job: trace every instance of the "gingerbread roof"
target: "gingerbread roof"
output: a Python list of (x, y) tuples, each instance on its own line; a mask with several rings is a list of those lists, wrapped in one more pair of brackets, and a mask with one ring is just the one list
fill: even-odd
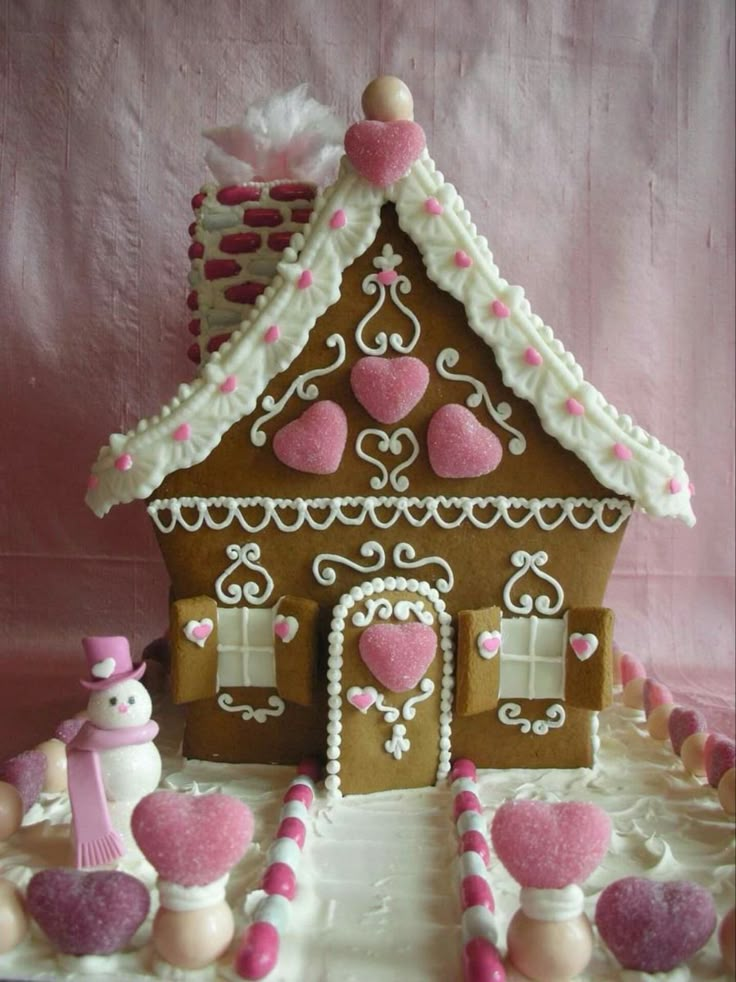
[(337, 180), (319, 196), (304, 235), (297, 233), (284, 253), (276, 277), (257, 300), (251, 314), (210, 359), (197, 380), (180, 385), (175, 397), (155, 416), (142, 421), (128, 434), (113, 434), (93, 465), (85, 501), (101, 517), (114, 505), (148, 497), (170, 473), (204, 461), (232, 425), (252, 412), (269, 381), (293, 362), (304, 348), (315, 323), (339, 297), (343, 270), (371, 245), (379, 228), (382, 204), (393, 201), (401, 227), (418, 247), (430, 279), (464, 305), (469, 326), (490, 346), (507, 386), (534, 405), (544, 429), (586, 464), (598, 481), (615, 492), (632, 498), (647, 513), (681, 519), (690, 526), (696, 521), (691, 504), (692, 487), (681, 458), (617, 410), (583, 377), (582, 370), (549, 328), (533, 313), (521, 287), (509, 285), (499, 272), (485, 238), (479, 235), (456, 189), (444, 179), (424, 149), (401, 179), (382, 188), (359, 174), (347, 157), (342, 162)]

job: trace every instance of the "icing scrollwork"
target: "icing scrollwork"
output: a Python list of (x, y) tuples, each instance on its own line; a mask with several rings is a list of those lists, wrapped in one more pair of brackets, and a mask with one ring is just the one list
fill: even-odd
[(373, 599), (368, 597), (365, 601), (366, 612), (358, 611), (352, 617), (353, 626), (366, 627), (372, 623), (376, 615), (383, 620), (387, 620), (392, 616), (401, 621), (407, 621), (413, 615), (423, 624), (430, 625), (434, 623), (434, 617), (430, 610), (425, 609), (423, 601), (400, 600), (393, 604), (386, 598)]
[[(409, 478), (400, 472), (407, 469), (415, 461), (419, 454), (419, 444), (413, 432), (408, 427), (402, 427), (389, 434), (380, 429), (370, 428), (362, 430), (357, 436), (355, 447), (357, 456), (377, 467), (381, 473), (370, 478), (370, 485), (373, 490), (381, 490), (389, 483), (396, 492), (405, 492), (409, 486)], [(408, 459), (389, 470), (379, 459), (366, 452), (363, 446), (366, 437), (376, 437), (378, 441), (377, 446), (378, 451), (382, 454), (390, 453), (394, 456), (399, 456), (403, 451), (403, 441), (406, 440), (410, 448), (410, 453)]]
[(564, 707), (558, 703), (551, 704), (545, 711), (546, 719), (530, 720), (520, 715), (522, 711), (519, 704), (512, 702), (501, 704), (498, 710), (498, 718), (502, 724), (519, 726), (521, 734), (531, 733), (538, 736), (544, 736), (552, 729), (560, 728), (565, 724), (566, 716)]
[(365, 565), (361, 565), (355, 561), (336, 554), (320, 554), (316, 556), (312, 564), (312, 571), (315, 579), (321, 586), (329, 586), (335, 583), (337, 575), (333, 566), (326, 566), (322, 569), (322, 564), (328, 562), (340, 564), (362, 573), (374, 572), (381, 569), (385, 564), (385, 550), (377, 541), (370, 541), (363, 544), (360, 548), (360, 554), (363, 558), (374, 561)]
[[(387, 243), (383, 247), (381, 256), (373, 258), (373, 265), (379, 272), (369, 274), (363, 279), (362, 290), (367, 295), (377, 295), (373, 305), (360, 321), (355, 332), (356, 344), (365, 355), (385, 355), (389, 347), (394, 351), (401, 354), (408, 354), (413, 350), (421, 334), (421, 328), (416, 316), (400, 299), (399, 293), (406, 295), (411, 291), (411, 283), (405, 275), (396, 273), (396, 268), (402, 261), (402, 256), (394, 252), (392, 246)], [(412, 327), (412, 335), (406, 342), (399, 333), (392, 333), (389, 337), (384, 330), (377, 333), (372, 343), (368, 343), (363, 336), (364, 329), (376, 316), (384, 305), (387, 296), (389, 296), (393, 305), (407, 318)]]
[[(273, 579), (264, 567), (257, 562), (261, 556), (260, 548), (254, 541), (241, 545), (234, 543), (228, 545), (225, 551), (227, 558), (232, 561), (228, 568), (215, 581), (215, 594), (222, 603), (230, 605), (245, 603), (251, 605), (260, 605), (266, 602), (272, 592), (274, 584)], [(260, 575), (264, 581), (262, 587), (254, 579), (243, 584), (232, 583), (226, 587), (225, 583), (241, 566)]]
[(439, 565), (447, 574), (446, 578), (437, 578), (435, 587), (442, 593), (450, 592), (454, 585), (454, 577), (452, 569), (447, 561), (437, 556), (433, 556), (417, 560), (415, 549), (408, 542), (397, 543), (393, 551), (393, 562), (400, 569), (415, 569), (430, 565)]
[[(522, 550), (518, 550), (511, 555), (511, 563), (518, 571), (510, 577), (505, 586), (503, 593), (504, 603), (508, 611), (524, 616), (529, 615), (534, 610), (541, 614), (553, 616), (559, 612), (564, 602), (564, 592), (562, 586), (556, 579), (541, 568), (548, 562), (548, 554), (543, 551), (532, 553)], [(521, 578), (530, 572), (551, 586), (555, 594), (554, 603), (545, 593), (534, 598), (528, 593), (522, 594), (516, 602), (512, 597), (512, 590)]]
[(217, 697), (218, 706), (226, 712), (239, 713), (244, 721), (252, 720), (258, 723), (265, 723), (269, 717), (278, 717), (284, 714), (285, 708), (285, 702), (275, 694), (268, 698), (268, 708), (264, 707), (258, 708), (246, 704), (240, 705), (234, 705), (234, 699), (232, 695), (226, 692)]
[(453, 348), (444, 348), (438, 355), (436, 361), (436, 367), (439, 374), (448, 380), (468, 383), (474, 389), (473, 393), (466, 398), (465, 405), (469, 408), (476, 408), (483, 405), (495, 423), (513, 436), (508, 445), (509, 452), (515, 455), (522, 455), (526, 448), (526, 440), (522, 433), (508, 422), (512, 412), (511, 406), (506, 402), (500, 402), (494, 406), (486, 386), (477, 379), (469, 375), (451, 372), (450, 369), (456, 366), (459, 360), (459, 352)]

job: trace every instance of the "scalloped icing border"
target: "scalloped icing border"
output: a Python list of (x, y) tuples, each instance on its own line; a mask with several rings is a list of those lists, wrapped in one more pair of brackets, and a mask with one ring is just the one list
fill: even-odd
[[(401, 227), (417, 245), (431, 281), (464, 304), (470, 327), (492, 348), (506, 385), (534, 406), (546, 431), (579, 457), (603, 485), (634, 500), (644, 511), (694, 524), (690, 481), (681, 458), (616, 410), (584, 377), (573, 357), (532, 310), (520, 287), (511, 286), (500, 276), (485, 238), (479, 235), (456, 189), (445, 181), (425, 150), (405, 177), (386, 189), (376, 188), (357, 175), (344, 158), (337, 181), (319, 197), (304, 236), (297, 232), (278, 267), (278, 274), (257, 301), (253, 313), (207, 363), (199, 380), (180, 386), (176, 397), (155, 417), (142, 421), (128, 435), (114, 434), (98, 456), (88, 485), (87, 504), (101, 517), (115, 504), (148, 497), (170, 472), (202, 462), (236, 421), (252, 412), (268, 381), (291, 364), (303, 349), (318, 318), (339, 299), (342, 271), (369, 247), (378, 231), (382, 203), (394, 201)], [(275, 323), (280, 329), (279, 343), (264, 343), (264, 336)], [(462, 253), (466, 261), (458, 265), (456, 257)]]

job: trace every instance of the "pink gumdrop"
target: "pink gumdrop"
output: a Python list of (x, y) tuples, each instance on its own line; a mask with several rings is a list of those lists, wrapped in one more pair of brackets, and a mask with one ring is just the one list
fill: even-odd
[(460, 885), (460, 891), (461, 905), (463, 910), (473, 906), (483, 906), (492, 912), (495, 910), (495, 902), (489, 885), (485, 877), (477, 875), (470, 875), (463, 878)]
[(648, 718), (654, 708), (660, 705), (671, 704), (674, 702), (671, 692), (667, 686), (651, 678), (647, 678), (644, 685), (643, 692), (643, 700), (645, 715)]
[(462, 791), (455, 796), (453, 804), (453, 816), (456, 821), (463, 812), (472, 811), (482, 815), (482, 806), (476, 794), (471, 791)]
[(273, 969), (278, 959), (280, 938), (277, 929), (270, 923), (263, 921), (252, 923), (244, 934), (235, 961), (235, 969), (240, 977), (249, 980), (260, 980), (269, 974)]
[(296, 892), (296, 877), (293, 869), (285, 863), (276, 862), (269, 865), (263, 876), (262, 887), (265, 892), (270, 895), (277, 894), (291, 901), (294, 897)]
[(477, 772), (474, 763), (468, 759), (462, 758), (453, 762), (450, 775), (451, 781), (461, 778), (466, 778), (475, 781), (477, 777)]
[(490, 859), (489, 849), (484, 835), (479, 830), (468, 830), (461, 835), (457, 851), (461, 854), (469, 852), (474, 852), (478, 854), (486, 867), (489, 865)]
[(347, 438), (347, 419), (343, 410), (338, 404), (329, 400), (321, 400), (308, 408), (297, 418), (277, 431), (273, 439), (273, 451), (278, 460), (286, 466), (296, 471), (323, 475), (335, 473), (340, 466)]
[(487, 938), (480, 936), (469, 940), (463, 950), (463, 977), (466, 982), (505, 982), (507, 977), (502, 961), (496, 948)]
[(309, 777), (312, 781), (316, 783), (320, 781), (322, 776), (322, 762), (316, 757), (307, 757), (302, 760), (297, 767), (297, 775)]
[(635, 678), (646, 678), (646, 670), (640, 660), (629, 654), (622, 654), (620, 662), (621, 683), (624, 687), (630, 681)]
[(352, 125), (345, 134), (345, 147), (346, 153), (355, 170), (370, 183), (380, 187), (385, 187), (403, 176), (423, 151), (425, 144), (425, 136), (420, 126), (409, 120), (383, 121), (365, 120)]
[(378, 681), (393, 692), (404, 692), (414, 688), (420, 681), (435, 655), (437, 644), (437, 636), (433, 628), (424, 623), (412, 622), (404, 624), (373, 624), (361, 633), (358, 644), (360, 657)]
[(722, 734), (716, 733), (710, 733), (707, 738), (704, 750), (705, 771), (708, 782), (712, 787), (717, 788), (724, 773), (732, 768), (736, 767), (736, 741)]
[(295, 801), (301, 802), (308, 808), (311, 806), (314, 796), (312, 788), (305, 784), (293, 784), (286, 792), (283, 799), (284, 803)]
[(695, 733), (707, 731), (707, 722), (705, 717), (699, 710), (677, 707), (673, 709), (668, 721), (668, 730), (673, 750), (679, 757), (685, 739)]
[(352, 368), (350, 378), (351, 386), (356, 399), (371, 416), (380, 422), (388, 424), (394, 423), (408, 415), (421, 399), (429, 383), (429, 370), (423, 362), (416, 358), (409, 356), (389, 359), (375, 356), (366, 356), (358, 360)]
[(303, 822), (299, 819), (295, 817), (287, 817), (281, 821), (276, 834), (278, 838), (288, 838), (296, 842), (300, 849), (303, 848), (306, 835), (306, 830)]
[(469, 409), (459, 404), (447, 404), (438, 409), (430, 419), (427, 435), (427, 445), (430, 465), (436, 476), (451, 478), (468, 478), (486, 475), (496, 469), (501, 462), (503, 451), (500, 441), (492, 431), (480, 423)]

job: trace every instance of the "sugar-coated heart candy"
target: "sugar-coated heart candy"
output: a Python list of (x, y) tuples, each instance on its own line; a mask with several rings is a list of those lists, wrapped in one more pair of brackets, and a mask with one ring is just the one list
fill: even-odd
[(647, 678), (644, 684), (643, 693), (643, 701), (645, 714), (648, 719), (653, 709), (660, 705), (673, 703), (673, 699), (672, 694), (668, 687), (654, 679)]
[(681, 752), (682, 745), (686, 738), (694, 733), (703, 732), (707, 729), (707, 722), (705, 716), (697, 710), (674, 706), (668, 721), (669, 736), (672, 744), (673, 751), (679, 756)]
[(711, 787), (717, 788), (724, 773), (736, 765), (736, 741), (722, 734), (716, 733), (710, 733), (706, 741), (704, 753), (706, 776)]
[(345, 148), (347, 156), (357, 172), (372, 184), (381, 187), (386, 187), (403, 176), (422, 153), (425, 146), (425, 134), (417, 123), (408, 120), (384, 121), (366, 120), (351, 125), (345, 135)]
[(378, 681), (393, 692), (406, 692), (417, 685), (434, 657), (437, 645), (437, 636), (430, 626), (415, 622), (405, 624), (374, 624), (363, 631), (359, 640), (360, 657)]
[(242, 856), (250, 843), (253, 831), (253, 817), (249, 808), (237, 799), (224, 794), (191, 795), (169, 791), (157, 791), (143, 798), (134, 809), (131, 820), (132, 832), (142, 852), (164, 880), (186, 886), (205, 885), (225, 875)]
[(150, 902), (149, 892), (143, 883), (131, 875), (118, 871), (100, 871), (86, 872), (68, 869), (47, 869), (34, 874), (28, 885), (26, 900), (28, 909), (49, 939), (61, 952), (74, 955), (107, 955), (124, 948), (148, 914)]
[(46, 756), (41, 752), (32, 750), (23, 752), (0, 763), (0, 780), (14, 785), (20, 794), (25, 812), (37, 801), (44, 783), (47, 764)]
[(501, 443), (493, 432), (479, 422), (470, 410), (458, 404), (447, 404), (436, 411), (430, 421), (427, 434), (428, 455), (432, 469), (437, 476), (451, 478), (470, 478), (485, 475), (496, 469), (500, 463), (503, 455)]
[(716, 911), (710, 893), (702, 887), (689, 881), (655, 882), (641, 877), (627, 877), (610, 884), (600, 895), (596, 907), (595, 922), (602, 939), (624, 968), (650, 972), (669, 971), (689, 959), (708, 941), (716, 926)]
[(300, 416), (277, 431), (273, 439), (273, 449), (277, 459), (290, 468), (304, 473), (333, 474), (340, 465), (347, 438), (347, 419), (341, 407), (330, 400), (323, 400), (307, 408)]
[(621, 655), (620, 664), (621, 682), (624, 687), (630, 681), (635, 678), (646, 678), (646, 671), (642, 663), (634, 656), (625, 653)]
[(79, 732), (82, 726), (85, 724), (86, 720), (80, 717), (76, 717), (67, 719), (58, 724), (54, 733), (54, 737), (66, 744), (70, 743)]
[(358, 360), (352, 368), (350, 378), (351, 386), (356, 399), (373, 418), (385, 424), (392, 424), (402, 419), (413, 409), (423, 396), (429, 381), (429, 371), (423, 362), (413, 357), (385, 358), (373, 356), (367, 356)]
[(511, 875), (521, 886), (545, 889), (560, 889), (571, 884), (583, 882), (598, 865), (608, 849), (611, 833), (611, 823), (606, 813), (593, 804), (578, 802), (551, 803), (528, 800), (504, 802), (496, 812), (491, 829), (492, 842), (497, 855)]

